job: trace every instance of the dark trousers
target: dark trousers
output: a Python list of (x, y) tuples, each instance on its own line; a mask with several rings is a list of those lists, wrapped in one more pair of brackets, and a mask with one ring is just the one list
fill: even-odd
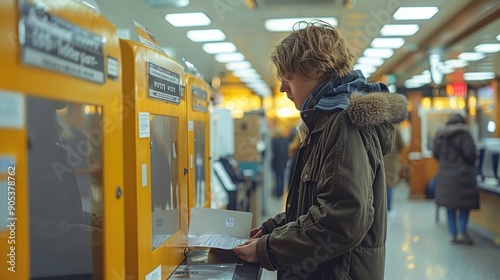
[[(470, 210), (468, 209), (449, 209), (448, 207), (447, 211), (448, 223), (450, 233), (454, 236), (458, 234), (466, 234), (466, 230), (468, 222), (469, 214)], [(456, 223), (457, 219), (457, 211), (458, 213), (458, 232)]]

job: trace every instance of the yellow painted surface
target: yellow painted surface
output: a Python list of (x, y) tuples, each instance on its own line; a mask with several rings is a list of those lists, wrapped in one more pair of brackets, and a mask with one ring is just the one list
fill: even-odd
[[(203, 122), (205, 126), (205, 134), (202, 138), (205, 152), (204, 156), (205, 166), (205, 196), (203, 200), (205, 202), (201, 205), (196, 205), (196, 189), (195, 170), (196, 166), (195, 149), (195, 131), (191, 130), (188, 131), (188, 158), (189, 162), (188, 189), (188, 196), (189, 198), (188, 209), (195, 207), (206, 207), (210, 208), (211, 197), (210, 180), (210, 118), (208, 105), (209, 103), (211, 90), (209, 85), (200, 78), (188, 73), (185, 74), (186, 86), (186, 95), (188, 122)], [(207, 112), (198, 111), (193, 108), (193, 103), (198, 103), (198, 101), (193, 98), (193, 87), (205, 92), (207, 94), (205, 101), (200, 104), (202, 107), (206, 105)]]
[[(123, 116), (124, 124), (124, 151), (126, 206), (126, 250), (127, 276), (137, 279), (143, 279), (160, 265), (162, 273), (161, 279), (166, 279), (184, 259), (184, 250), (187, 244), (188, 198), (188, 178), (183, 172), (187, 165), (187, 157), (188, 144), (182, 139), (187, 139), (186, 99), (181, 97), (180, 104), (166, 102), (148, 97), (148, 74), (147, 62), (149, 61), (180, 75), (181, 84), (184, 85), (184, 71), (181, 65), (169, 58), (164, 54), (134, 42), (126, 40), (120, 40), (123, 62), (123, 82), (124, 104)], [(162, 245), (154, 250), (152, 248), (152, 214), (151, 175), (150, 138), (138, 138), (138, 112), (148, 112), (152, 115), (159, 115), (177, 118), (178, 122), (178, 162), (180, 225), (180, 229)], [(147, 164), (147, 185), (143, 187), (141, 169), (142, 164)]]
[[(102, 85), (61, 73), (21, 64), (21, 49), (18, 38), (18, 1), (0, 1), (0, 34), (7, 35), (9, 39), (0, 41), (0, 60), (3, 64), (0, 68), (0, 91), (15, 92), (25, 97), (33, 96), (79, 103), (89, 103), (102, 106), (104, 111), (103, 120), (108, 125), (103, 139), (104, 177), (103, 201), (104, 227), (104, 252), (94, 252), (103, 256), (104, 272), (103, 279), (112, 279), (118, 275), (124, 275), (125, 267), (123, 227), (124, 198), (116, 198), (116, 188), (123, 185), (123, 169), (115, 162), (122, 162), (122, 128), (119, 115), (111, 108), (121, 101), (121, 83), (107, 79)], [(0, 279), (29, 279), (29, 219), (28, 202), (27, 138), (26, 123), (22, 129), (0, 129), (0, 156), (5, 155), (13, 156), (16, 162), (16, 214), (18, 218), (15, 231), (16, 241), (16, 272), (12, 273), (5, 269), (6, 259), (6, 239), (10, 232), (0, 232), (0, 261), (3, 267), (0, 271)], [(117, 36), (113, 25), (96, 13), (73, 1), (66, 0), (52, 1), (35, 0), (30, 2), (46, 7), (50, 14), (66, 20), (96, 35), (106, 38), (104, 46), (104, 54), (119, 59), (121, 55)]]

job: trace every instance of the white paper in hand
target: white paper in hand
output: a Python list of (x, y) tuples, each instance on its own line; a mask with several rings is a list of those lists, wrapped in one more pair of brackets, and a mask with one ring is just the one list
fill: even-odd
[(239, 245), (245, 242), (249, 239), (249, 235), (252, 217), (252, 213), (246, 212), (236, 211), (205, 208), (193, 208), (191, 211), (191, 216), (189, 228), (188, 247), (199, 247), (216, 248), (230, 250)]

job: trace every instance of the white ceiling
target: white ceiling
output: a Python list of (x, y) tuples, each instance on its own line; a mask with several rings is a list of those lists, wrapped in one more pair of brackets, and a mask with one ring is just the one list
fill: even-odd
[[(366, 49), (374, 37), (380, 37), (379, 30), (385, 24), (394, 22), (392, 15), (396, 9), (402, 6), (437, 6), (440, 10), (432, 19), (424, 21), (407, 21), (403, 23), (418, 23), (421, 29), (413, 36), (405, 37), (406, 43), (379, 68), (384, 69), (410, 52), (415, 51), (436, 29), (454, 18), (456, 14), (474, 0), (353, 0), (355, 6), (349, 9), (344, 6), (344, 0), (256, 0), (257, 9), (250, 9), (240, 0), (191, 0), (189, 6), (181, 8), (151, 8), (142, 0), (96, 0), (102, 14), (118, 27), (131, 29), (132, 40), (138, 40), (133, 21), (137, 21), (152, 32), (161, 46), (173, 49), (175, 53), (168, 54), (180, 63), (184, 57), (194, 64), (207, 81), (216, 76), (226, 75), (230, 73), (223, 65), (214, 60), (214, 56), (206, 53), (201, 49), (202, 43), (194, 43), (186, 37), (186, 31), (194, 29), (221, 29), (227, 36), (226, 41), (233, 42), (267, 83), (273, 88), (275, 82), (268, 56), (274, 47), (287, 33), (271, 33), (264, 30), (263, 21), (270, 18), (299, 17), (337, 17), (338, 26), (358, 57)], [(203, 12), (213, 21), (209, 26), (194, 28), (187, 27), (179, 28), (174, 27), (163, 18), (168, 13), (183, 13), (186, 12)], [(496, 41), (495, 37), (500, 34), (500, 19), (497, 19), (494, 26), (486, 28), (469, 39), (448, 48), (456, 51), (461, 49), (469, 51), (481, 40)], [(410, 69), (404, 73), (398, 73), (398, 84), (402, 84), (403, 80), (421, 69)], [(493, 62), (498, 76), (499, 53), (487, 58)], [(373, 76), (382, 74), (380, 69)]]

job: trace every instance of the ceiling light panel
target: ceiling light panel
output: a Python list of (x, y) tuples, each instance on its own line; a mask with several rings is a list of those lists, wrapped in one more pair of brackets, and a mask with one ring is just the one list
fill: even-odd
[(146, 0), (146, 4), (147, 4), (151, 7), (170, 8), (176, 8), (185, 7), (189, 5), (190, 1), (188, 0)]
[(215, 60), (221, 63), (226, 63), (245, 60), (245, 58), (243, 54), (239, 52), (235, 52), (233, 53), (228, 53), (216, 54), (215, 56)]
[(437, 7), (401, 7), (394, 13), (393, 18), (393, 19), (398, 20), (424, 20), (432, 18), (439, 10)]
[(391, 49), (385, 48), (367, 48), (363, 53), (364, 56), (369, 57), (387, 58), (391, 57), (394, 53), (395, 52)]
[(468, 65), (469, 64), (468, 61), (459, 59), (450, 59), (446, 61), (443, 63), (447, 66), (450, 66), (454, 68), (462, 68)]
[(487, 43), (485, 44), (480, 44), (475, 47), (474, 46), (474, 51), (479, 52), (488, 53), (492, 53), (499, 52), (500, 50), (500, 43)]
[(404, 82), (404, 86), (407, 88), (418, 88), (424, 85), (425, 84), (421, 82), (413, 79), (409, 79)]
[(269, 19), (264, 21), (264, 26), (267, 31), (274, 32), (288, 32), (293, 30), (293, 26), (298, 22), (301, 21), (310, 22), (310, 21), (319, 19), (328, 23), (335, 27), (337, 26), (338, 22), (336, 18), (332, 17), (326, 17), (322, 18), (289, 18), (273, 19)]
[(493, 72), (466, 72), (468, 73), (464, 73), (464, 80), (468, 81), (487, 80), (494, 79), (495, 77), (495, 73)]
[(230, 53), (238, 51), (236, 47), (233, 43), (229, 42), (221, 42), (219, 43), (207, 43), (203, 44), (202, 49), (206, 52), (210, 54), (225, 53)]
[(261, 78), (247, 77), (240, 77), (240, 81), (246, 83), (265, 83)]
[(388, 25), (384, 25), (380, 31), (381, 36), (411, 36), (415, 34), (419, 29), (419, 26), (416, 24), (386, 24)]
[(259, 81), (247, 82), (246, 85), (251, 88), (255, 89), (262, 88), (269, 88), (267, 84), (263, 81), (261, 80)]
[(204, 13), (200, 12), (197, 12), (193, 13), (183, 13), (167, 14), (164, 19), (175, 27), (179, 27), (202, 26), (206, 26), (211, 24), (211, 21)]
[(397, 37), (399, 38), (375, 38), (371, 43), (371, 47), (376, 48), (389, 48), (396, 49), (401, 47), (405, 42), (403, 38)]
[(363, 74), (370, 73), (370, 74), (376, 71), (376, 67), (372, 65), (365, 65), (357, 64), (352, 68), (355, 70), (361, 70)]
[(485, 54), (478, 52), (466, 52), (459, 54), (458, 57), (460, 60), (473, 61), (477, 61), (482, 59), (485, 58)]
[(358, 64), (365, 65), (379, 66), (383, 64), (384, 62), (385, 61), (381, 58), (377, 57), (360, 57), (358, 60)]
[(233, 75), (239, 77), (253, 77), (257, 75), (258, 75), (256, 70), (252, 68), (247, 68), (249, 69), (244, 69), (233, 71)]
[(231, 71), (236, 70), (251, 68), (251, 63), (247, 61), (240, 61), (236, 62), (232, 62), (228, 63), (225, 65), (226, 69)]
[(187, 37), (194, 42), (208, 42), (223, 41), (226, 39), (226, 35), (219, 29), (208, 29), (204, 30), (191, 30), (186, 33)]

